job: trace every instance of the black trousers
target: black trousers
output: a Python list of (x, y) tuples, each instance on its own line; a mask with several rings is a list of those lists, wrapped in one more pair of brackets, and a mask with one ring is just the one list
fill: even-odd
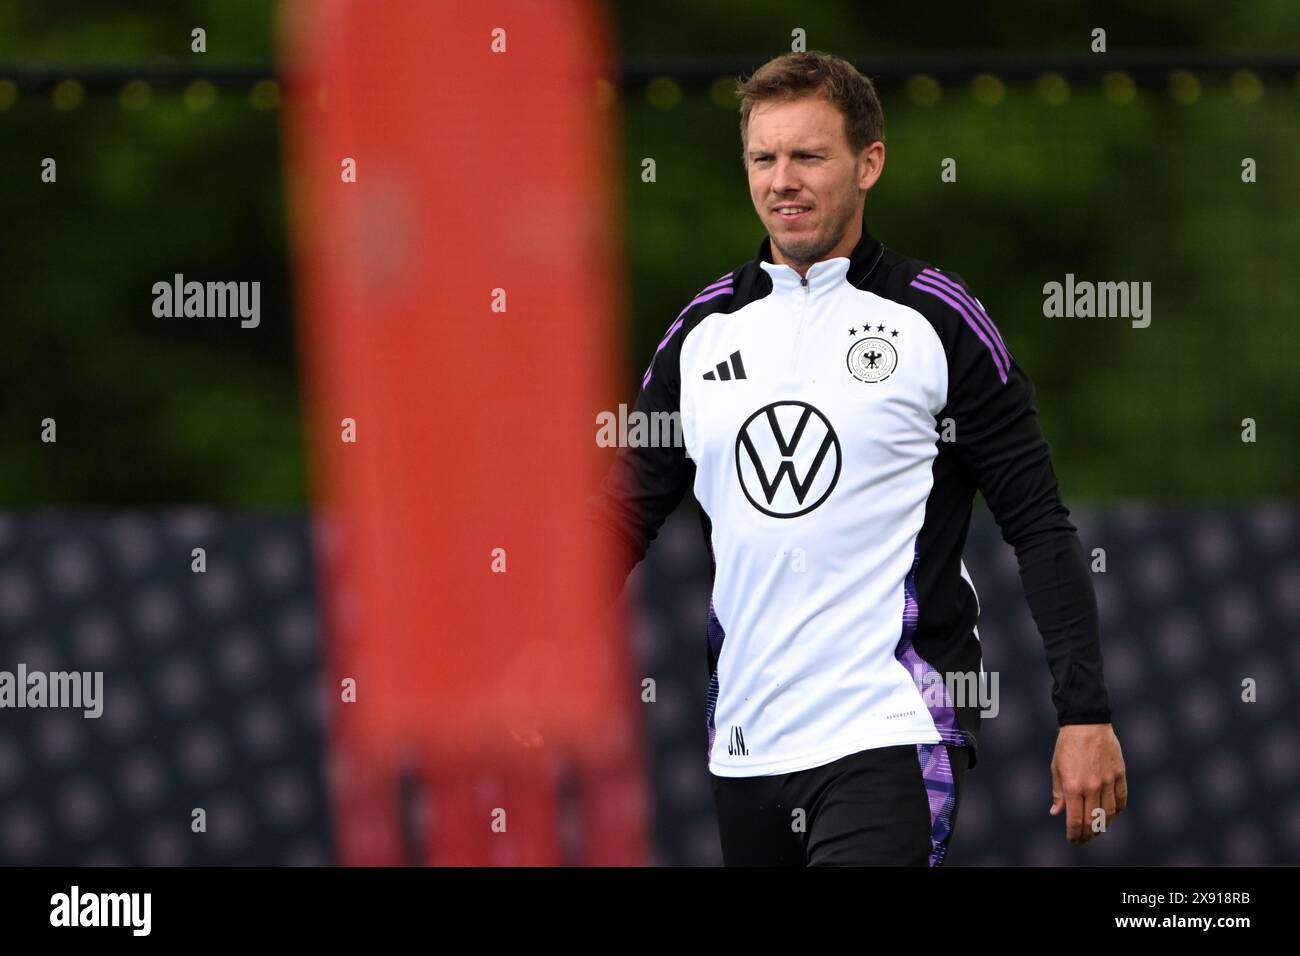
[(942, 865), (955, 825), (962, 781), (969, 764), (967, 749), (943, 744), (905, 744), (860, 751), (816, 768), (781, 774), (740, 778), (711, 775), (725, 866), (813, 866)]

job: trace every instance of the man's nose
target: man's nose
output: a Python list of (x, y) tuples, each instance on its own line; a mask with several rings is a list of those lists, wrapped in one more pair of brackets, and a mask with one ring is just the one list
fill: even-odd
[(787, 159), (777, 160), (772, 186), (773, 190), (778, 193), (797, 192), (801, 184), (798, 177), (798, 172), (791, 160)]

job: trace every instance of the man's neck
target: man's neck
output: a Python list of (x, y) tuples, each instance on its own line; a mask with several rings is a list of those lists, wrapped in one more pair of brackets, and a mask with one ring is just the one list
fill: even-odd
[(823, 261), (834, 258), (841, 257), (849, 258), (861, 239), (862, 233), (862, 221), (861, 216), (856, 216), (852, 221), (849, 227), (833, 249), (819, 259), (807, 262), (790, 260), (783, 256), (775, 242), (770, 244), (774, 263), (788, 265), (804, 279), (808, 270), (815, 261)]

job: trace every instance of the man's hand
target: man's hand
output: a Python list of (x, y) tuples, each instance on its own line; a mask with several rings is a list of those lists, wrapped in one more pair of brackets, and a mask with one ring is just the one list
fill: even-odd
[[(1114, 816), (1124, 809), (1127, 803), (1127, 785), (1121, 747), (1110, 723), (1061, 726), (1051, 766), (1053, 798), (1050, 814), (1058, 815), (1063, 808), (1066, 812), (1066, 840), (1080, 846), (1104, 830)], [(1094, 820), (1098, 820), (1097, 807), (1105, 811), (1104, 823), (1098, 823), (1094, 830)]]

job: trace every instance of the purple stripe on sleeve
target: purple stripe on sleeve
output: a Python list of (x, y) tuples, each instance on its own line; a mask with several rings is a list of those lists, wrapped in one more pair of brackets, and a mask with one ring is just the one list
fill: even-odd
[(974, 318), (966, 305), (960, 301), (950, 296), (945, 292), (926, 283), (918, 276), (911, 284), (911, 286), (931, 294), (944, 301), (961, 313), (967, 323), (990, 352), (997, 368), (1001, 381), (1004, 385), (1008, 380), (1008, 372), (1002, 363), (1002, 359), (996, 348), (989, 339)]
[[(663, 350), (673, 336), (682, 326), (686, 312), (695, 305), (734, 291), (734, 286), (730, 285), (720, 288), (715, 288), (718, 283), (714, 283), (693, 299), (685, 306), (658, 346), (643, 377), (642, 384), (643, 389), (647, 386), (652, 376), (653, 364), (659, 352)], [(730, 273), (718, 282), (729, 281)]]
[(702, 293), (689, 302), (679, 315), (679, 319), (688, 310), (695, 305), (709, 300), (723, 294), (729, 293), (734, 291), (734, 287), (730, 285), (714, 290), (714, 291)]
[(998, 329), (993, 321), (977, 300), (957, 283), (933, 269), (926, 269), (921, 273), (936, 285), (945, 289), (958, 298), (967, 303), (977, 318), (997, 344), (1001, 352), (1005, 365), (1009, 370), (1010, 364), (1010, 359), (1008, 351)]
[(1009, 351), (996, 325), (983, 307), (976, 298), (959, 284), (935, 269), (925, 269), (922, 274), (934, 281), (968, 304), (998, 345), (1008, 369), (1010, 365)]
[(733, 273), (729, 273), (704, 288), (700, 294), (710, 291), (726, 284), (730, 284)]
[(680, 315), (670, 327), (664, 337), (659, 344), (644, 375), (642, 383), (643, 390), (647, 385), (651, 377), (654, 361), (658, 355), (665, 347), (674, 334), (681, 328), (684, 320)]
[(683, 320), (680, 316), (670, 327), (656, 349), (656, 353), (664, 348), (675, 332), (683, 325)]

